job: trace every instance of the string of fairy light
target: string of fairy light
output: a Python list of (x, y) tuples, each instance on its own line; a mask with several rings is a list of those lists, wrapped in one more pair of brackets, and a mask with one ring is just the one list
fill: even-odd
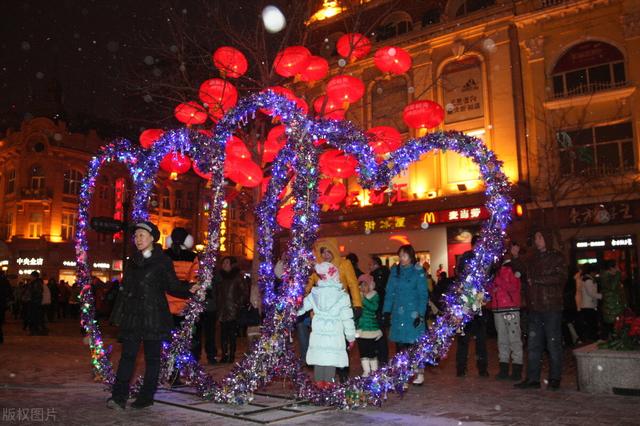
[[(214, 381), (193, 357), (190, 351), (193, 327), (204, 307), (204, 291), (200, 291), (189, 300), (181, 327), (172, 331), (172, 340), (163, 345), (161, 383), (167, 383), (179, 372), (186, 383), (191, 384), (202, 398), (223, 403), (243, 403), (252, 399), (255, 391), (277, 378), (286, 378), (294, 383), (298, 397), (320, 404), (346, 408), (382, 404), (390, 392), (400, 393), (417, 369), (427, 364), (435, 365), (445, 356), (453, 338), (473, 316), (479, 313), (485, 300), (490, 268), (503, 255), (505, 230), (511, 219), (512, 202), (509, 183), (495, 154), (478, 139), (458, 132), (436, 132), (408, 141), (379, 164), (364, 133), (350, 122), (309, 118), (291, 101), (270, 91), (244, 98), (218, 122), (212, 137), (187, 128), (165, 132), (150, 149), (144, 150), (124, 139), (114, 141), (104, 146), (90, 162), (88, 172), (81, 184), (78, 226), (76, 237), (77, 277), (81, 287), (81, 323), (89, 337), (94, 373), (104, 384), (111, 385), (114, 381), (114, 370), (95, 315), (94, 299), (90, 283), (87, 234), (90, 202), (99, 170), (105, 163), (122, 162), (128, 167), (134, 185), (133, 221), (148, 218), (148, 204), (160, 161), (168, 153), (177, 151), (191, 157), (202, 172), (210, 174), (208, 244), (202, 259), (198, 278), (203, 290), (210, 287), (218, 255), (221, 211), (224, 203), (224, 180), (225, 144), (236, 128), (254, 118), (257, 110), (269, 110), (273, 116), (278, 116), (286, 128), (287, 142), (273, 162), (270, 181), (256, 211), (258, 234), (256, 251), (260, 261), (257, 280), (267, 309), (261, 336), (221, 382)], [(324, 138), (327, 144), (355, 157), (361, 186), (367, 189), (378, 189), (389, 185), (392, 178), (429, 151), (452, 151), (469, 158), (477, 165), (485, 185), (486, 205), (491, 217), (482, 227), (479, 242), (474, 249), (474, 257), (453, 287), (445, 296), (445, 307), (433, 326), (407, 351), (396, 354), (387, 364), (366, 378), (356, 377), (329, 390), (316, 387), (303, 370), (289, 338), (296, 322), (296, 315), (314, 260), (312, 249), (319, 228), (318, 181), (320, 176), (318, 158), (322, 148), (315, 143)], [(275, 219), (281, 191), (290, 184), (294, 213), (287, 250), (283, 283), (279, 295), (274, 292), (274, 237), (280, 229)], [(136, 393), (143, 380), (140, 376), (131, 387)]]

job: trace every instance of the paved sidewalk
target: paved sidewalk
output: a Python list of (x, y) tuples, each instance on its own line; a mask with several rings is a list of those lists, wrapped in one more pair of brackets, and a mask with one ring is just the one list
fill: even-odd
[[(406, 425), (638, 425), (640, 416), (640, 397), (590, 395), (578, 392), (575, 383), (575, 363), (568, 349), (561, 391), (534, 390), (524, 391), (513, 389), (511, 382), (499, 382), (491, 378), (479, 378), (473, 364), (469, 366), (470, 374), (465, 378), (455, 378), (454, 356), (447, 358), (441, 366), (426, 369), (426, 384), (418, 388), (413, 386), (403, 398), (392, 394), (382, 408), (369, 408), (350, 411), (329, 410), (285, 421), (277, 424), (334, 425), (361, 424)], [(91, 373), (88, 347), (83, 344), (77, 322), (69, 320), (51, 324), (50, 336), (31, 337), (21, 330), (20, 324), (10, 320), (5, 326), (6, 343), (0, 346), (0, 424), (121, 425), (147, 425), (191, 424), (226, 425), (253, 424), (238, 420), (160, 404), (141, 411), (115, 412), (106, 408), (104, 403), (108, 395), (101, 384), (94, 382)], [(274, 383), (266, 391), (270, 393), (286, 394), (291, 391), (282, 383)], [(496, 374), (495, 341), (490, 339), (491, 374)], [(229, 366), (206, 367), (216, 377), (223, 376)], [(217, 406), (216, 409), (231, 414), (247, 407)], [(106, 328), (105, 341), (113, 344), (113, 329)], [(116, 360), (120, 345), (114, 344), (114, 356)]]

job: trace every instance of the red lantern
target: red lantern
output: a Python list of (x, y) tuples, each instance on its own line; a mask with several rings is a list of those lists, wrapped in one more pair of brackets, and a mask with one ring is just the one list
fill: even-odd
[(324, 95), (315, 99), (313, 103), (314, 108), (321, 118), (333, 119), (338, 120), (342, 120), (345, 118), (346, 110), (342, 105), (342, 102), (337, 102), (331, 99), (328, 96)]
[(428, 100), (418, 100), (406, 106), (403, 111), (403, 119), (408, 126), (415, 129), (422, 128), (433, 128), (439, 125), (443, 121), (445, 113), (443, 108), (438, 103)]
[(239, 138), (234, 135), (232, 135), (227, 142), (225, 148), (226, 155), (228, 158), (241, 159), (251, 159), (251, 154), (243, 141)]
[(327, 60), (321, 57), (317, 56), (312, 56), (306, 68), (302, 71), (301, 76), (301, 80), (307, 82), (316, 81), (324, 79), (327, 75), (329, 70), (329, 65)]
[(318, 198), (318, 203), (331, 205), (340, 203), (346, 196), (347, 193), (346, 188), (343, 184), (338, 182), (334, 182), (332, 179), (324, 178), (319, 181), (318, 188), (320, 194)]
[(214, 66), (220, 71), (222, 75), (231, 78), (238, 78), (246, 72), (248, 68), (248, 64), (246, 59), (242, 52), (232, 47), (225, 46), (217, 49), (214, 53), (213, 58)]
[(193, 170), (196, 174), (197, 175), (206, 180), (210, 180), (212, 176), (212, 173), (206, 173), (201, 170), (198, 166), (196, 161), (193, 161), (192, 165), (193, 169)]
[(271, 140), (267, 139), (264, 143), (263, 154), (262, 159), (264, 163), (269, 163), (275, 160), (278, 152), (283, 148), (275, 142)]
[(144, 148), (150, 148), (165, 132), (161, 129), (147, 129), (142, 132), (139, 137), (140, 145)]
[(160, 167), (164, 170), (172, 174), (179, 174), (186, 173), (190, 169), (191, 165), (191, 160), (187, 156), (177, 152), (171, 152), (162, 159), (160, 163)]
[(272, 128), (269, 132), (267, 136), (267, 140), (280, 147), (282, 147), (286, 144), (287, 140), (286, 134), (285, 132), (286, 130), (284, 125), (279, 125)]
[(174, 110), (174, 114), (177, 120), (187, 125), (194, 125), (201, 124), (205, 122), (207, 118), (207, 114), (203, 107), (195, 101), (189, 101), (191, 102), (183, 103), (179, 104)]
[(219, 119), (230, 109), (235, 106), (238, 96), (237, 88), (230, 83), (222, 79), (215, 78), (204, 81), (199, 88), (199, 96), (202, 102), (207, 104), (209, 109), (209, 113), (213, 119)]
[(255, 163), (249, 159), (232, 158), (229, 163), (230, 169), (227, 174), (230, 179), (243, 186), (248, 187), (254, 187), (259, 186), (263, 178), (262, 169)]
[(277, 214), (276, 219), (278, 224), (283, 228), (290, 229), (292, 225), (294, 214), (294, 204), (288, 204), (280, 208)]
[(374, 64), (384, 73), (389, 73), (398, 75), (406, 73), (411, 68), (412, 62), (411, 57), (406, 50), (398, 47), (384, 47), (377, 50), (374, 57)]
[(354, 157), (350, 156), (339, 150), (335, 149), (330, 149), (321, 154), (319, 162), (321, 172), (327, 176), (339, 178), (347, 178), (355, 174), (355, 170), (357, 165), (357, 161)]
[(342, 102), (343, 107), (347, 108), (349, 104), (356, 102), (362, 98), (365, 91), (364, 83), (358, 78), (347, 75), (338, 75), (329, 80), (327, 85), (326, 92), (329, 98), (337, 102)]
[(378, 126), (372, 128), (367, 131), (367, 135), (369, 138), (369, 144), (377, 155), (383, 155), (399, 148), (402, 144), (402, 138), (400, 132), (395, 128), (387, 126)]
[(351, 60), (352, 61), (366, 57), (371, 49), (371, 43), (369, 39), (363, 35), (358, 33), (348, 33), (339, 38), (336, 45), (338, 54), (343, 57)]
[(302, 46), (291, 46), (278, 53), (274, 61), (274, 69), (276, 73), (284, 77), (292, 77), (303, 72), (307, 66), (312, 56), (309, 50)]

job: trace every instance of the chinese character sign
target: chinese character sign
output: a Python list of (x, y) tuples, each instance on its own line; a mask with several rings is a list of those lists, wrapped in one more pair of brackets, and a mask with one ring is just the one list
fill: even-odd
[(452, 123), (465, 120), (482, 117), (484, 114), (483, 108), (482, 79), (482, 73), (480, 61), (474, 57), (470, 57), (462, 60), (450, 63), (444, 68), (442, 82), (445, 108), (446, 114), (445, 119), (445, 123)]

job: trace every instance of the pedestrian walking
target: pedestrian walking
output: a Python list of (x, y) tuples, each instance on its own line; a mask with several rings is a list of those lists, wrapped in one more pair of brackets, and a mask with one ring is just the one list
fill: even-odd
[(220, 362), (225, 363), (233, 363), (235, 359), (236, 345), (239, 328), (238, 321), (241, 309), (246, 306), (249, 297), (248, 290), (245, 285), (242, 273), (238, 266), (236, 257), (227, 256), (222, 259), (221, 269), (214, 279), (215, 296), (217, 304), (218, 319), (220, 323), (222, 357)]
[(346, 340), (350, 349), (355, 342), (355, 327), (351, 302), (340, 281), (340, 271), (332, 262), (325, 261), (317, 264), (314, 269), (318, 277), (316, 285), (304, 299), (302, 307), (298, 312), (298, 316), (313, 310), (312, 329), (306, 359), (307, 365), (314, 365), (314, 378), (320, 388), (326, 388), (333, 385), (336, 368), (343, 368), (349, 365)]
[(134, 242), (137, 249), (125, 267), (122, 286), (110, 320), (119, 327), (118, 339), (122, 344), (122, 352), (111, 397), (107, 401), (107, 407), (117, 409), (125, 409), (129, 391), (129, 384), (134, 371), (136, 358), (141, 342), (144, 343), (145, 370), (143, 383), (135, 401), (131, 404), (131, 408), (143, 408), (153, 405), (153, 398), (157, 388), (160, 369), (161, 342), (169, 340), (173, 323), (165, 293), (171, 291), (186, 298), (199, 289), (196, 285), (190, 288), (178, 280), (171, 261), (162, 251), (161, 246), (156, 243), (160, 237), (159, 229), (151, 222), (146, 221), (135, 224)]
[[(499, 372), (496, 378), (500, 380), (510, 379), (520, 381), (523, 367), (523, 347), (521, 339), (520, 312), (520, 299), (521, 291), (520, 272), (512, 270), (511, 259), (506, 259), (498, 271), (493, 281), (491, 307), (496, 328), (499, 354)], [(509, 377), (509, 370), (510, 362), (512, 371)]]
[(379, 365), (377, 354), (378, 342), (383, 336), (377, 314), (380, 302), (380, 298), (375, 289), (375, 282), (373, 278), (370, 274), (362, 274), (359, 278), (363, 308), (362, 315), (357, 321), (356, 337), (363, 373), (363, 377), (368, 377), (370, 373), (376, 371)]
[[(476, 364), (480, 377), (489, 377), (488, 368), (488, 356), (486, 342), (486, 315), (484, 313), (475, 315), (465, 326), (462, 334), (457, 335), (456, 362), (456, 373), (457, 377), (466, 377), (467, 369), (469, 341), (472, 336), (475, 341), (476, 355)], [(472, 249), (465, 252), (460, 257), (456, 266), (456, 272), (458, 279), (465, 273), (465, 269), (470, 265), (474, 257), (473, 251), (479, 239), (479, 235), (473, 235), (471, 242)]]
[[(410, 245), (403, 245), (398, 249), (399, 263), (391, 268), (387, 285), (383, 311), (386, 319), (385, 323), (391, 322), (390, 340), (396, 343), (396, 352), (403, 351), (416, 342), (426, 331), (426, 313), (428, 302), (428, 282), (423, 268), (417, 261), (414, 248)], [(424, 382), (423, 369), (418, 369), (413, 384), (421, 386)]]
[(527, 266), (527, 297), (529, 313), (528, 336), (528, 361), (526, 379), (514, 386), (521, 389), (532, 388), (540, 388), (540, 379), (543, 355), (545, 347), (549, 354), (550, 369), (547, 389), (556, 390), (560, 387), (562, 368), (562, 326), (563, 292), (568, 273), (562, 254), (547, 245), (552, 239), (541, 230), (536, 230), (533, 235), (535, 251)]
[(12, 288), (10, 283), (3, 270), (0, 270), (0, 344), (4, 343), (3, 325), (5, 320), (5, 313), (8, 308), (9, 304), (12, 299)]

